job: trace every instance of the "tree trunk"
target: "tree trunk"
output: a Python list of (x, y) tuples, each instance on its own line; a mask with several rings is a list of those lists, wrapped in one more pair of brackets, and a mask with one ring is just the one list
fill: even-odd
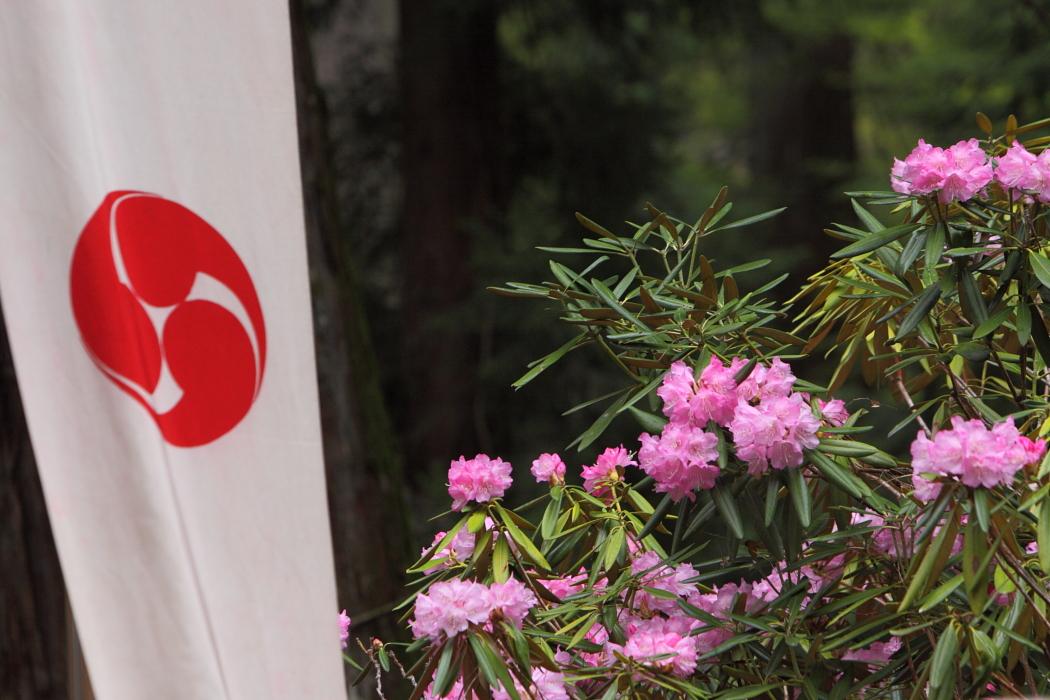
[(23, 412), (4, 324), (0, 312), (0, 700), (67, 700), (67, 643), (72, 627), (67, 628), (64, 585)]
[(402, 157), (404, 204), (401, 243), (403, 280), (403, 358), (408, 462), (414, 472), (446, 463), (461, 453), (471, 453), (479, 446), (472, 413), (477, 394), (478, 335), (464, 305), (473, 292), (471, 233), (491, 227), (499, 198), (498, 46), (496, 36), (497, 3), (486, 0), (400, 0)]
[[(805, 247), (812, 264), (817, 265), (842, 244), (823, 234), (821, 222), (849, 220), (854, 216), (841, 194), (842, 186), (852, 177), (856, 164), (856, 153), (852, 83), (854, 40), (846, 35), (834, 34), (818, 38), (803, 36), (780, 37), (770, 42), (757, 67), (761, 73), (756, 82), (754, 112), (757, 116), (753, 129), (755, 169), (780, 199), (791, 204), (773, 223), (781, 234)], [(801, 279), (815, 269), (797, 270)]]
[(356, 281), (352, 253), (346, 244), (345, 228), (336, 196), (325, 96), (318, 86), (302, 0), (292, 0), (292, 27), (304, 200), (313, 300), (315, 335), (328, 492), (340, 602), (354, 618), (353, 634), (365, 640), (374, 635), (387, 640), (402, 634), (390, 609), (404, 588), (403, 570), (413, 560), (407, 537), (407, 522), (399, 447), (380, 388), (376, 358)]

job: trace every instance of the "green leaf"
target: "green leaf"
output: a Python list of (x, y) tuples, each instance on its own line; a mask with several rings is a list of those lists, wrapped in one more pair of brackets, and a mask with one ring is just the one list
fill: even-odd
[(974, 491), (973, 495), (974, 501), (974, 505), (978, 522), (982, 531), (987, 533), (989, 529), (990, 515), (988, 501), (988, 493), (986, 489), (978, 487)]
[(856, 498), (862, 499), (864, 495), (863, 482), (846, 469), (820, 452), (813, 450), (807, 450), (806, 455), (810, 462), (820, 471), (822, 475), (837, 486)]
[(505, 620), (501, 626), (506, 637), (510, 639), (514, 659), (522, 670), (528, 675), (531, 674), (532, 665), (529, 657), (530, 653), (530, 649), (528, 641), (525, 637), (521, 630)]
[(582, 451), (599, 438), (604, 431), (618, 413), (621, 407), (627, 400), (627, 395), (625, 394), (608, 406), (605, 410), (595, 421), (576, 441), (578, 451)]
[(1013, 311), (1012, 307), (1006, 307), (997, 312), (978, 325), (973, 334), (972, 338), (975, 340), (982, 338), (999, 329), (1010, 316)]
[(493, 547), (492, 560), (492, 571), (495, 582), (502, 583), (508, 580), (509, 576), (509, 559), (510, 553), (506, 538), (501, 537), (496, 539)]
[(1037, 544), (1039, 561), (1044, 573), (1050, 572), (1050, 495), (1043, 499), (1039, 512), (1037, 531)]
[(625, 542), (625, 535), (623, 527), (615, 527), (606, 539), (603, 549), (602, 559), (603, 569), (607, 571), (613, 567), (619, 556)]
[(1016, 307), (1017, 314), (1016, 321), (1016, 328), (1019, 342), (1023, 345), (1027, 345), (1031, 337), (1032, 327), (1032, 320), (1031, 313), (1027, 304), (1021, 304)]
[(851, 198), (851, 203), (854, 210), (864, 225), (870, 232), (875, 233), (882, 231), (886, 228), (878, 219), (855, 200)]
[(562, 357), (570, 351), (581, 345), (583, 341), (587, 338), (587, 333), (582, 333), (547, 355), (533, 363), (528, 371), (511, 385), (515, 389), (519, 389), (529, 383), (537, 376), (555, 363)]
[(659, 434), (668, 421), (664, 418), (642, 410), (634, 406), (629, 406), (628, 410), (636, 419), (643, 430), (653, 434)]
[(495, 507), (508, 532), (514, 541), (534, 563), (540, 566), (549, 572), (552, 568), (545, 558), (535, 545), (520, 529), (508, 512), (501, 506), (497, 504)]
[(775, 515), (778, 494), (780, 485), (776, 479), (770, 478), (767, 483), (763, 518), (764, 526), (769, 527)]
[(811, 506), (809, 489), (804, 477), (800, 468), (790, 468), (786, 470), (789, 489), (794, 507), (799, 518), (801, 524), (804, 529), (808, 529), (811, 523)]
[(989, 318), (985, 301), (979, 290), (976, 280), (972, 274), (964, 272), (959, 280), (959, 297), (965, 313), (976, 326), (982, 324)]
[(895, 271), (899, 278), (904, 278), (916, 261), (924, 249), (927, 235), (924, 230), (916, 230), (910, 237), (908, 241), (905, 245), (896, 265)]
[(721, 230), (725, 230), (745, 226), (763, 221), (773, 217), (785, 211), (787, 207), (783, 207), (771, 210), (749, 217), (732, 222), (716, 228), (709, 229), (709, 233)]
[(422, 557), (408, 569), (408, 573), (414, 573), (422, 571), (430, 567), (435, 554), (446, 548), (460, 530), (468, 523), (470, 516), (465, 516), (460, 519), (440, 540), (423, 553)]
[(485, 679), (490, 687), (502, 687), (513, 700), (520, 700), (520, 696), (515, 689), (514, 683), (505, 664), (498, 654), (494, 652), (487, 642), (477, 634), (472, 633), (467, 636), (475, 657)]
[(1045, 365), (1050, 366), (1050, 338), (1043, 320), (1037, 309), (1029, 298), (1025, 304), (1030, 306), (1032, 318), (1032, 340), (1039, 355)]
[(655, 508), (655, 510), (646, 522), (642, 530), (638, 534), (638, 538), (642, 539), (648, 536), (662, 521), (672, 506), (672, 501), (669, 494), (665, 494)]
[(555, 534), (557, 521), (560, 515), (561, 507), (563, 496), (563, 487), (559, 485), (551, 487), (551, 499), (546, 508), (541, 523), (541, 536), (546, 540), (550, 539)]
[(1030, 264), (1033, 272), (1041, 284), (1050, 288), (1050, 259), (1039, 253), (1031, 249), (1028, 255)]
[(959, 660), (956, 656), (959, 641), (957, 628), (954, 622), (948, 625), (938, 641), (931, 660), (930, 685), (935, 690), (940, 688), (950, 681), (954, 682), (955, 675)]
[(715, 504), (732, 533), (738, 539), (743, 539), (744, 535), (743, 523), (733, 495), (722, 485), (717, 485), (711, 491), (711, 495)]
[(831, 258), (838, 259), (856, 256), (878, 249), (896, 240), (913, 231), (917, 228), (917, 224), (904, 224), (881, 230), (877, 233), (872, 233), (832, 254)]
[(438, 697), (442, 697), (447, 693), (454, 683), (456, 676), (452, 671), (452, 661), (455, 644), (453, 640), (449, 640), (445, 645), (442, 651), (438, 665), (433, 681), (433, 687), (435, 692)]
[(947, 524), (941, 528), (936, 538), (927, 546), (922, 560), (911, 579), (910, 583), (898, 608), (899, 613), (907, 610), (916, 597), (926, 590), (931, 582), (936, 580), (940, 573), (938, 563), (942, 567), (947, 554), (950, 553), (958, 528), (958, 517), (954, 508), (948, 516)]
[(782, 683), (770, 683), (762, 685), (752, 685), (734, 689), (720, 694), (716, 696), (717, 700), (746, 700), (784, 687)]
[(939, 285), (934, 284), (926, 288), (916, 297), (915, 304), (902, 321), (895, 335), (895, 339), (903, 337), (912, 332), (926, 316), (940, 298), (941, 292)]
[(945, 231), (943, 225), (939, 223), (930, 230), (926, 240), (924, 261), (926, 270), (932, 271), (940, 260), (943, 253), (945, 241)]
[(931, 592), (924, 600), (919, 609), (919, 613), (925, 613), (934, 608), (944, 600), (962, 584), (964, 580), (963, 574), (959, 574), (940, 585)]
[(615, 311), (622, 317), (630, 322), (643, 332), (647, 334), (651, 332), (648, 326), (643, 323), (633, 314), (620, 304), (618, 300), (611, 290), (599, 280), (592, 278), (591, 283), (596, 293), (607, 306)]

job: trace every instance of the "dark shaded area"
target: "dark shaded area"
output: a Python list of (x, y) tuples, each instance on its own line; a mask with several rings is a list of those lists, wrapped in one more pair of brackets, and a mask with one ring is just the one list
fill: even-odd
[(9, 344), (0, 311), (0, 695), (2, 699), (64, 700), (67, 696), (67, 636), (64, 587), (16, 383)]
[[(326, 463), (341, 604), (354, 616), (356, 635), (389, 638), (399, 630), (390, 608), (401, 593), (404, 567), (440, 526), (426, 519), (448, 506), (443, 477), (449, 459), (482, 451), (510, 460), (522, 475), (538, 452), (559, 450), (595, 418), (594, 407), (562, 416), (561, 411), (606, 392), (615, 382), (608, 361), (587, 351), (576, 353), (517, 394), (509, 388), (528, 363), (571, 337), (548, 307), (490, 296), (484, 286), (551, 276), (541, 246), (573, 245), (580, 235), (572, 213), (577, 210), (615, 230), (623, 220), (641, 219), (646, 200), (686, 219), (699, 215), (723, 183), (731, 187), (736, 217), (787, 204), (786, 214), (743, 233), (711, 238), (710, 254), (726, 266), (764, 256), (773, 260), (768, 269), (740, 276), (742, 287), (790, 271), (792, 289), (836, 246), (821, 233), (827, 222), (853, 220), (844, 189), (885, 189), (891, 156), (906, 154), (919, 136), (941, 144), (973, 134), (973, 113), (981, 109), (999, 123), (1012, 111), (1023, 121), (1050, 115), (1050, 1), (990, 4), (973, 0), (740, 0), (736, 2), (689, 0), (291, 0), (299, 123)], [(66, 634), (60, 578), (5, 343), (0, 340), (0, 698), (66, 698)], [(632, 430), (614, 423), (606, 441), (634, 441)], [(827, 380), (819, 358), (801, 369), (813, 381)], [(592, 456), (564, 453), (572, 472)]]

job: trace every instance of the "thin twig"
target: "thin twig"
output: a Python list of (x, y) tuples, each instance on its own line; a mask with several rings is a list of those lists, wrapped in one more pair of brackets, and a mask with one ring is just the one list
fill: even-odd
[[(905, 385), (903, 378), (903, 370), (898, 370), (895, 375), (895, 384), (909, 410), (915, 413), (915, 404)], [(926, 432), (927, 436), (931, 435), (931, 430), (924, 420), (921, 415), (917, 413), (916, 418), (918, 423), (923, 429)]]

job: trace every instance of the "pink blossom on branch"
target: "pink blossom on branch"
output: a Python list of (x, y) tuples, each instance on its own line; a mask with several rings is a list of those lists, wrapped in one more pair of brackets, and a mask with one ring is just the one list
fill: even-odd
[(624, 656), (668, 672), (682, 678), (688, 677), (695, 671), (697, 654), (695, 642), (690, 636), (646, 627), (638, 631), (627, 640), (623, 648)]
[[(563, 674), (537, 666), (532, 669), (531, 676), (532, 682), (528, 691), (515, 679), (516, 690), (521, 698), (534, 698), (538, 700), (569, 700), (565, 679)], [(510, 694), (502, 688), (495, 688), (492, 693), (493, 700), (510, 700)]]
[(928, 195), (936, 192), (942, 203), (969, 200), (986, 187), (993, 177), (993, 168), (987, 156), (976, 139), (961, 141), (946, 149), (932, 146), (920, 139), (917, 146), (903, 161), (895, 160), (891, 173), (891, 186), (897, 192), (913, 195)]
[(608, 484), (614, 482), (622, 480), (624, 467), (637, 465), (636, 461), (632, 459), (629, 452), (622, 446), (606, 448), (597, 458), (594, 465), (583, 467), (581, 474), (584, 480), (584, 488), (590, 493), (598, 497), (604, 497), (608, 492)]
[(802, 465), (804, 449), (812, 449), (820, 443), (816, 435), (821, 423), (801, 394), (796, 393), (783, 397), (770, 397), (753, 406), (742, 402), (737, 408), (736, 414), (730, 426), (736, 448), (736, 455), (748, 464), (748, 472), (754, 476), (763, 474), (771, 467), (778, 470)]
[[(734, 358), (727, 367), (718, 357), (712, 357), (698, 379), (696, 391), (690, 401), (689, 416), (694, 425), (705, 428), (709, 420), (726, 427), (732, 420), (738, 400), (738, 386), (734, 376), (748, 364), (743, 358)], [(758, 371), (762, 365), (758, 365), (753, 371)]]
[(818, 406), (824, 419), (830, 426), (837, 427), (844, 425), (850, 417), (843, 401), (839, 399), (834, 399), (827, 401), (821, 399), (817, 399)]
[(1038, 156), (1028, 151), (1019, 141), (1015, 141), (1003, 156), (999, 156), (994, 178), (1005, 190), (1028, 193), (1045, 203), (1050, 202), (1050, 151), (1044, 151)]
[(410, 623), (415, 637), (438, 641), (443, 637), (452, 637), (466, 630), (470, 624), (480, 624), (488, 620), (491, 610), (491, 600), (488, 587), (478, 582), (453, 579), (434, 583), (427, 592), (417, 595), (415, 603), (415, 614)]
[(674, 422), (685, 422), (689, 420), (690, 404), (695, 392), (695, 384), (693, 371), (684, 361), (675, 361), (664, 375), (661, 386), (657, 388), (656, 392), (663, 402), (662, 411), (668, 419)]
[(563, 483), (566, 471), (566, 465), (559, 455), (555, 453), (545, 453), (540, 455), (537, 459), (533, 461), (530, 470), (537, 482), (554, 484)]
[(668, 422), (658, 438), (645, 433), (640, 436), (641, 447), (638, 454), (640, 468), (655, 480), (657, 493), (668, 493), (675, 503), (685, 497), (695, 501), (695, 490), (713, 488), (720, 471), (716, 464), (718, 437), (692, 425)]
[(492, 612), (498, 612), (508, 621), (516, 627), (521, 628), (523, 620), (530, 610), (537, 605), (538, 601), (533, 592), (523, 583), (512, 577), (503, 583), (494, 583), (489, 586), (489, 601)]
[(350, 633), (349, 631), (352, 623), (350, 618), (346, 613), (345, 609), (340, 612), (338, 620), (340, 629), (340, 638), (342, 649), (347, 649)]
[[(430, 560), (436, 560), (440, 562), (425, 570), (425, 575), (447, 568), (451, 562), (463, 562), (471, 556), (475, 548), (476, 535), (462, 527), (445, 547), (436, 551), (431, 555)], [(424, 547), (421, 552), (421, 557), (444, 538), (447, 533), (443, 530), (435, 534), (433, 542), (428, 547)]]
[(789, 396), (796, 379), (789, 365), (778, 357), (774, 357), (768, 366), (759, 363), (754, 368), (749, 376), (739, 385), (738, 396), (744, 400), (751, 401), (777, 397), (785, 397)]
[(978, 419), (967, 420), (954, 415), (951, 429), (937, 431), (932, 440), (920, 431), (911, 447), (913, 474), (917, 497), (921, 500), (936, 498), (941, 486), (928, 481), (930, 475), (958, 478), (965, 486), (989, 488), (1012, 483), (1015, 474), (1025, 466), (1040, 460), (1046, 450), (1046, 444), (1043, 440), (1034, 441), (1020, 434), (1011, 417), (989, 429)]
[(902, 644), (901, 639), (897, 637), (893, 637), (888, 642), (877, 642), (865, 648), (846, 652), (841, 658), (845, 661), (851, 661), (862, 662), (872, 665), (879, 665), (887, 663), (891, 658), (895, 654), (901, 649)]
[(459, 511), (470, 501), (481, 503), (502, 497), (506, 490), (512, 483), (511, 473), (512, 469), (511, 464), (498, 458), (491, 458), (483, 454), (478, 454), (475, 458), (468, 460), (462, 456), (457, 460), (452, 461), (448, 474), (449, 485), (448, 491), (453, 500), (452, 510)]

